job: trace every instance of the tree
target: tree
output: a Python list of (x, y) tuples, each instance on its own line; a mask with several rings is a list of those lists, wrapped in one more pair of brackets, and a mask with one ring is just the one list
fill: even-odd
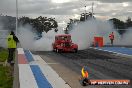
[(126, 19), (126, 24), (127, 28), (132, 27), (132, 22), (130, 17), (128, 17), (127, 21)]
[(113, 18), (108, 20), (111, 21), (113, 24), (115, 29), (125, 29), (126, 27), (124, 22), (116, 18)]
[(110, 20), (113, 24), (115, 29), (117, 29), (117, 31), (118, 31), (120, 35), (122, 35), (127, 31), (125, 30), (126, 28), (125, 22), (122, 21), (116, 18), (111, 18), (113, 19), (109, 19), (109, 22)]
[(2, 22), (2, 28), (5, 30), (15, 30), (16, 21), (15, 17), (5, 15), (4, 17), (4, 15), (0, 15), (0, 22)]
[(56, 20), (54, 19), (56, 18), (49, 18), (40, 16), (34, 19), (32, 19), (28, 17), (23, 17), (19, 19), (19, 24), (26, 25), (24, 24), (29, 24), (33, 26), (33, 28), (35, 28), (37, 32), (44, 32), (42, 31), (48, 32), (50, 30), (54, 29), (56, 33), (58, 31), (57, 26), (58, 28), (58, 24)]

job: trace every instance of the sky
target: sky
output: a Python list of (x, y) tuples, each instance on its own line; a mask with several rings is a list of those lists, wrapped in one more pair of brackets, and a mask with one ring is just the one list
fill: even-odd
[[(118, 18), (122, 20), (126, 20), (128, 16), (129, 17), (132, 17), (132, 0), (18, 0), (18, 16), (26, 16), (34, 18), (40, 16), (55, 17), (57, 21), (61, 24), (65, 24), (68, 20), (69, 22), (69, 18), (79, 18), (80, 14), (84, 12), (85, 11), (85, 7), (86, 5), (86, 10), (87, 12), (91, 11), (91, 6), (94, 1), (94, 9), (95, 17), (102, 19), (109, 19), (114, 17)], [(0, 13), (8, 15), (15, 16), (16, 10), (16, 8), (15, 3), (16, 5), (16, 0), (0, 0)]]

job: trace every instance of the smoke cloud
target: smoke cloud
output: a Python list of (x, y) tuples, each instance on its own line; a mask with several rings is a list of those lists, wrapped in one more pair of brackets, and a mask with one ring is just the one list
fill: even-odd
[[(86, 49), (92, 44), (94, 36), (107, 36), (107, 34), (111, 32), (113, 28), (112, 29), (112, 25), (108, 22), (106, 21), (96, 20), (91, 20), (84, 22), (80, 23), (77, 25), (73, 24), (73, 28), (70, 32), (70, 35), (71, 33), (73, 43), (74, 43), (78, 44), (79, 48), (79, 50)], [(47, 33), (43, 32), (42, 34), (42, 38), (38, 40), (36, 40), (34, 39), (35, 35), (31, 30), (34, 29), (29, 25), (25, 25), (27, 26), (21, 27), (19, 29), (19, 37), (22, 47), (24, 47), (24, 48), (33, 50), (38, 51), (51, 51), (52, 49), (52, 44), (54, 41), (55, 35), (60, 34), (64, 34), (62, 29), (63, 28), (58, 28), (60, 29), (58, 33), (55, 33), (54, 30), (52, 30)]]
[(20, 26), (18, 29), (18, 36), (17, 36), (19, 39), (21, 46), (22, 47), (26, 49), (33, 49), (34, 47), (33, 46), (35, 41), (34, 36), (35, 38), (35, 34), (32, 32), (32, 28), (33, 29), (31, 25), (27, 25), (23, 26)]
[(52, 30), (47, 33), (43, 32), (42, 34), (42, 38), (38, 40), (35, 41), (34, 46), (35, 47), (34, 50), (41, 51), (52, 51), (52, 43), (54, 42), (55, 36), (55, 35), (60, 34), (64, 34), (62, 30), (58, 30), (60, 31), (57, 33), (53, 31), (55, 30)]
[(72, 36), (72, 38), (73, 42), (77, 43), (79, 47), (79, 50), (86, 49), (93, 43), (93, 40), (94, 36), (99, 36), (104, 37), (104, 40), (105, 44), (108, 43), (109, 33), (113, 31), (113, 28), (111, 23), (107, 21), (104, 21), (96, 19), (93, 19), (89, 20), (85, 22), (79, 23), (78, 25), (74, 25), (73, 27), (73, 31), (72, 29), (70, 33)]
[[(72, 42), (78, 44), (79, 50), (87, 49), (93, 42), (94, 35), (95, 36), (102, 36), (104, 39), (104, 44), (110, 44), (109, 35), (110, 33), (114, 31), (115, 37), (114, 44), (119, 45), (132, 45), (132, 42), (130, 41), (132, 37), (132, 30), (131, 32), (129, 31), (125, 34), (123, 38), (121, 38), (119, 34), (117, 33), (113, 27), (112, 23), (108, 22), (110, 21), (106, 21), (95, 19), (92, 20), (92, 19), (85, 22), (81, 22), (77, 24), (73, 24), (72, 29), (70, 32), (70, 33), (72, 37)], [(28, 25), (25, 26), (21, 26), (19, 29), (19, 33), (18, 36), (22, 47), (26, 49), (34, 50), (35, 51), (52, 51), (52, 44), (54, 41), (55, 35), (61, 34), (65, 34), (64, 33), (62, 29), (64, 28), (60, 27), (58, 33), (55, 33), (54, 30), (52, 30), (47, 33), (43, 32), (42, 34), (42, 38), (37, 40), (35, 39), (36, 33), (32, 32), (32, 26)]]
[(7, 45), (6, 38), (9, 33), (9, 30), (5, 30), (3, 27), (3, 25), (1, 21), (0, 23), (0, 47), (8, 48), (7, 47)]
[(55, 35), (60, 34), (62, 34), (63, 33), (64, 35), (63, 31), (61, 30), (60, 29), (58, 33), (54, 32), (54, 30), (52, 30), (47, 33), (43, 32), (42, 34), (42, 38), (41, 38), (37, 40), (35, 39), (37, 38), (36, 35), (37, 37), (36, 33), (32, 32), (32, 28), (33, 29), (31, 25), (26, 25), (24, 26), (19, 27), (18, 31), (19, 29), (18, 37), (20, 41), (21, 46), (26, 49), (29, 49), (35, 51), (51, 51), (52, 49), (52, 43), (54, 42), (55, 36)]
[(121, 38), (121, 36), (117, 37), (117, 40), (115, 41), (115, 45), (123, 45), (121, 46), (125, 45), (132, 46), (132, 28), (128, 28), (130, 29), (125, 29), (123, 30), (127, 30), (126, 33), (125, 32)]

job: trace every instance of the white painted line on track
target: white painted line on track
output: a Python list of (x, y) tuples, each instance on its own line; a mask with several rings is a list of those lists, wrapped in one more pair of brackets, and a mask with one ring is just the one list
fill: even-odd
[(18, 65), (19, 67), (19, 76), (20, 88), (38, 88), (36, 81), (31, 70), (30, 66), (27, 64), (20, 64)]
[(100, 49), (98, 48), (90, 47), (88, 48), (92, 48), (98, 50), (105, 51), (111, 53), (117, 54), (118, 55), (122, 55), (130, 57), (132, 57), (132, 55), (125, 54), (112, 51)]
[(58, 63), (45, 63), (50, 65), (51, 64), (60, 64)]
[(24, 54), (24, 52), (23, 48), (17, 48), (18, 52), (18, 54)]
[(35, 61), (36, 59), (37, 61), (37, 63), (42, 71), (46, 78), (52, 86), (54, 88), (72, 88), (67, 84), (66, 83), (53, 69), (41, 58), (41, 57), (37, 55), (33, 56)]
[[(33, 65), (34, 63), (34, 66), (36, 62), (37, 64), (37, 61), (40, 61), (40, 58), (35, 58), (39, 55), (34, 55), (32, 54), (33, 57), (35, 61), (30, 62), (30, 66), (32, 64)], [(45, 64), (49, 64), (47, 65), (54, 64), (61, 64), (59, 63), (43, 63)]]

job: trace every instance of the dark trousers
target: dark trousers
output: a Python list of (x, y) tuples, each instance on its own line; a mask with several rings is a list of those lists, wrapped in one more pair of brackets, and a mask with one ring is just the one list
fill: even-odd
[(9, 52), (8, 56), (8, 60), (6, 61), (10, 62), (13, 61), (13, 57), (15, 52), (15, 48), (8, 48), (8, 54)]
[(113, 45), (113, 39), (109, 39), (111, 40), (111, 45)]

